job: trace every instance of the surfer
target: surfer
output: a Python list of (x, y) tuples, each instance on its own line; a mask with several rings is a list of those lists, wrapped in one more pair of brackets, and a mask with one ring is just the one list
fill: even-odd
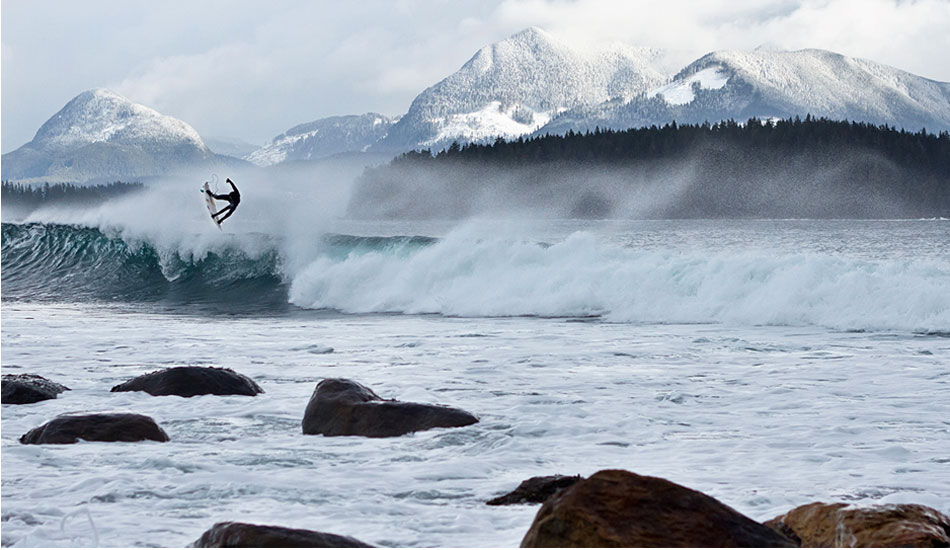
[[(230, 184), (233, 190), (231, 193), (218, 195), (208, 190), (205, 192), (211, 197), (218, 200), (226, 200), (229, 204), (216, 213), (211, 214), (213, 219), (220, 225), (223, 221), (232, 215), (240, 202), (240, 194), (233, 181), (228, 178), (225, 181)], [(224, 216), (219, 219), (217, 218), (224, 213)]]

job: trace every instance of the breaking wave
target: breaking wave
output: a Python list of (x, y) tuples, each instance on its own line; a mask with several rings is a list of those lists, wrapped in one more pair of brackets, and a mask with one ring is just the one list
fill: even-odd
[(651, 250), (604, 243), (581, 231), (555, 244), (500, 238), (484, 238), (484, 233), (456, 231), (443, 238), (323, 235), (303, 253), (300, 245), (261, 234), (241, 235), (195, 249), (158, 245), (91, 228), (52, 224), (3, 225), (3, 299), (8, 300), (61, 300), (164, 301), (183, 303), (240, 303), (251, 309), (287, 308), (324, 309), (350, 313), (440, 314), (450, 316), (492, 316), (599, 317), (612, 322), (653, 323), (728, 323), (760, 325), (822, 326), (847, 330), (902, 330), (950, 333), (950, 261), (939, 259), (863, 259), (816, 253)]

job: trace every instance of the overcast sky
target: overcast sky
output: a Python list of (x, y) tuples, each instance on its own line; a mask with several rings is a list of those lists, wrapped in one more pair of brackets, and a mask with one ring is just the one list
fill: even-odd
[(459, 68), (479, 48), (533, 25), (560, 36), (588, 41), (616, 41), (679, 51), (686, 62), (716, 49), (752, 49), (765, 42), (789, 49), (820, 48), (877, 61), (935, 80), (950, 81), (950, 0), (780, 0), (768, 2), (744, 0), (577, 0), (420, 0), (352, 2), (281, 0), (2, 0), (2, 151), (6, 153), (31, 140), (37, 129), (79, 92), (96, 87), (111, 88), (132, 100), (188, 122), (204, 137), (234, 137), (260, 145), (294, 125), (327, 116), (375, 111), (387, 115), (403, 115), (417, 94)]

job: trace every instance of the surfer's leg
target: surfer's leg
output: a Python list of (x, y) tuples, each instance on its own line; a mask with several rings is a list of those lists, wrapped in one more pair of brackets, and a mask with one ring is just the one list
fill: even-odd
[(232, 206), (226, 207), (226, 211), (228, 208), (229, 210), (226, 215), (219, 219), (216, 220), (219, 224), (226, 220), (227, 218), (231, 216), (236, 209), (236, 207)]
[(226, 212), (230, 209), (230, 210), (234, 210), (233, 209), (232, 205), (229, 204), (217, 212), (210, 214), (213, 216), (211, 217), (216, 217)]

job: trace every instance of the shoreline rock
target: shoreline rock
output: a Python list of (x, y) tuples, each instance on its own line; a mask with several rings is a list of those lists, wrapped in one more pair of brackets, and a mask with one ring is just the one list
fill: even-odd
[(170, 440), (168, 436), (151, 417), (130, 413), (101, 413), (99, 414), (71, 414), (61, 415), (21, 436), (18, 441), (22, 444), (73, 444), (81, 440), (107, 442), (135, 442), (147, 440), (166, 442)]
[(912, 504), (893, 504), (864, 507), (859, 507), (843, 503), (828, 503), (817, 502), (797, 507), (785, 514), (763, 523), (768, 526), (789, 536), (803, 547), (950, 547), (950, 517), (930, 507)]
[(434, 405), (382, 399), (370, 389), (354, 381), (345, 379), (323, 379), (316, 387), (307, 405), (302, 423), (302, 433), (309, 435), (339, 436), (392, 437), (439, 427), (462, 427), (478, 422), (478, 418), (463, 410), (443, 405)]
[(234, 522), (222, 522), (216, 524), (193, 543), (194, 547), (205, 548), (249, 547), (268, 548), (287, 548), (291, 547), (318, 548), (374, 547), (361, 541), (350, 537), (308, 530)]
[(241, 395), (252, 396), (263, 393), (263, 389), (251, 379), (228, 368), (189, 366), (181, 366), (150, 372), (113, 387), (110, 392), (143, 391), (155, 396), (176, 395), (183, 397), (191, 397), (199, 395)]
[(51, 381), (41, 376), (32, 374), (4, 374), (0, 383), (2, 390), (2, 404), (29, 404), (51, 399), (56, 399), (59, 393), (71, 390), (67, 387)]
[(520, 483), (516, 489), (508, 493), (487, 501), (487, 505), (495, 506), (525, 504), (536, 504), (543, 503), (555, 494), (564, 489), (583, 479), (580, 475), (574, 476), (566, 476), (557, 474), (552, 476), (539, 476), (530, 478)]
[(709, 496), (660, 478), (642, 476), (623, 470), (602, 470), (557, 493), (543, 504), (521, 543), (521, 547), (794, 547), (795, 543), (776, 531), (749, 518)]

